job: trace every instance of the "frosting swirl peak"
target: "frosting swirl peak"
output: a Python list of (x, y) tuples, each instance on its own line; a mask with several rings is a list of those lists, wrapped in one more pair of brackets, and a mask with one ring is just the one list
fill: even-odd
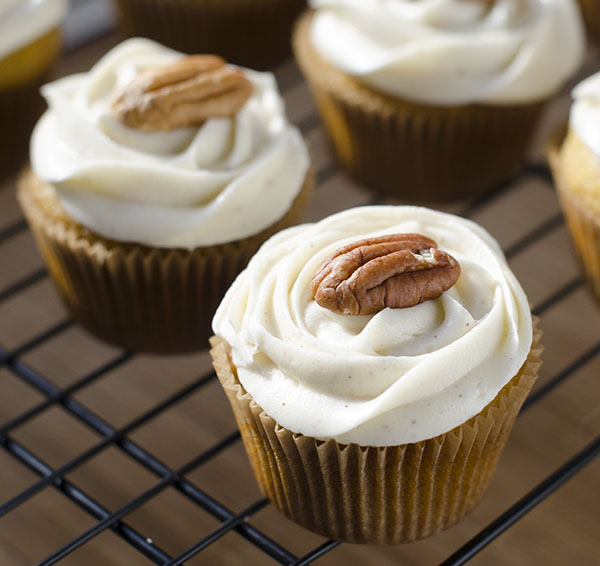
[(584, 57), (585, 37), (579, 9), (574, 0), (496, 0), (492, 2), (452, 0), (311, 0), (310, 5), (317, 10), (311, 28), (311, 39), (318, 52), (333, 66), (384, 93), (426, 104), (457, 105), (474, 103), (519, 104), (538, 101), (553, 94), (578, 67)]
[[(532, 342), (532, 322), (526, 296), (507, 265), (498, 244), (485, 230), (468, 220), (419, 207), (376, 206), (351, 209), (334, 215), (319, 222), (285, 230), (268, 240), (228, 291), (213, 320), (213, 330), (231, 345), (233, 359), (242, 385), (272, 418), (289, 430), (322, 439), (333, 438), (342, 443), (382, 446), (416, 442), (447, 432), (481, 411), (519, 370), (526, 358)], [(335, 250), (360, 238), (374, 238), (393, 233), (417, 233), (433, 239), (459, 262), (463, 271), (455, 285), (438, 298), (405, 309), (385, 309), (372, 315), (349, 316), (335, 313), (315, 303), (309, 284), (320, 263)]]
[(31, 150), (32, 168), (38, 176), (54, 185), (68, 214), (89, 229), (112, 239), (168, 248), (192, 248), (233, 241), (257, 233), (273, 224), (285, 214), (302, 187), (309, 164), (308, 153), (298, 130), (288, 123), (273, 75), (242, 69), (243, 75), (253, 84), (253, 94), (234, 116), (209, 119), (199, 125), (164, 131), (142, 131), (124, 125), (113, 115), (112, 106), (115, 94), (142, 71), (179, 61), (184, 55), (146, 39), (133, 39), (122, 43), (109, 52), (87, 73), (70, 76), (47, 85), (42, 89), (50, 107), (33, 132)]
[(600, 160), (600, 73), (596, 73), (578, 84), (573, 90), (572, 94), (574, 101), (571, 107), (569, 121), (571, 127), (579, 137)]

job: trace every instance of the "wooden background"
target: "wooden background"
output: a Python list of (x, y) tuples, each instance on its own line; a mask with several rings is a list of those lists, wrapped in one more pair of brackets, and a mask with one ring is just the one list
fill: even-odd
[[(542, 320), (546, 350), (538, 388), (566, 370), (570, 377), (525, 413), (518, 420), (489, 491), (473, 513), (456, 526), (436, 537), (409, 545), (393, 547), (342, 545), (316, 562), (323, 565), (365, 564), (425, 566), (439, 563), (599, 434), (600, 426), (600, 355), (600, 312), (581, 282), (553, 187), (535, 167), (543, 162), (544, 141), (556, 125), (566, 121), (569, 103), (568, 87), (551, 105), (526, 168), (508, 186), (481, 201), (456, 203), (441, 209), (467, 215), (487, 228), (508, 252), (511, 265)], [(599, 461), (595, 461), (476, 557), (471, 565), (598, 565), (600, 521)], [(136, 356), (74, 394), (73, 398), (118, 429), (211, 370), (207, 352), (174, 357)], [(218, 383), (214, 379), (127, 436), (172, 468), (178, 468), (235, 431), (235, 422)], [(18, 292), (2, 299), (2, 291), (43, 267), (29, 231), (23, 228), (0, 244), (0, 347), (10, 352), (69, 317), (46, 276)], [(94, 524), (95, 520), (52, 486), (47, 488), (0, 519), (0, 565), (25, 566), (40, 560)], [(305, 220), (316, 220), (344, 208), (380, 201), (336, 169), (307, 88), (292, 60), (276, 70), (291, 120), (302, 128), (318, 172), (319, 186)], [(217, 526), (219, 522), (170, 486), (123, 519), (174, 557)], [(20, 358), (62, 389), (119, 355), (119, 350), (101, 343), (74, 324), (55, 333), (51, 339), (26, 350)], [(113, 511), (154, 485), (159, 480), (113, 444), (67, 474), (65, 478)], [(101, 437), (58, 405), (54, 405), (7, 434), (56, 469), (100, 441)], [(261, 498), (239, 440), (185, 477), (236, 513)], [(105, 531), (59, 563), (72, 566), (139, 566), (152, 563), (110, 531)], [(259, 565), (276, 563), (235, 532), (231, 532), (186, 563), (190, 565)], [(324, 540), (299, 528), (268, 506), (248, 520), (299, 557)], [(44, 396), (18, 378), (8, 367), (0, 365), (0, 425), (44, 400)], [(0, 451), (0, 502), (4, 502), (39, 479), (5, 449)], [(118, 39), (110, 36), (64, 57), (56, 72), (56, 77), (86, 69)], [(0, 187), (0, 232), (23, 218), (14, 198), (15, 178)], [(598, 53), (591, 53), (580, 78), (600, 67)]]

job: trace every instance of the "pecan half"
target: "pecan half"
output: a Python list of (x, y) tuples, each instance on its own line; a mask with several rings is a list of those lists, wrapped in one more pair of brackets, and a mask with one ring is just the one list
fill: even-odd
[(393, 234), (358, 241), (339, 249), (324, 260), (311, 281), (311, 289), (318, 304), (338, 314), (353, 315), (374, 314), (386, 308), (406, 308), (437, 297), (454, 285), (460, 275), (460, 265), (451, 255), (438, 249), (436, 241), (419, 234)]
[(165, 131), (202, 124), (206, 119), (232, 116), (238, 112), (251, 95), (253, 91), (252, 83), (244, 76), (241, 70), (226, 66), (222, 58), (210, 55), (195, 55), (184, 57), (168, 65), (152, 68), (141, 72), (117, 94), (112, 106), (113, 113), (120, 122), (129, 127), (146, 131)]

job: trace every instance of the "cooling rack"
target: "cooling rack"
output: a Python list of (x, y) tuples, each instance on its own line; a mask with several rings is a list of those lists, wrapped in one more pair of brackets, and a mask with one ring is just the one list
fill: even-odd
[[(412, 545), (382, 548), (345, 545), (307, 533), (278, 514), (257, 490), (230, 413), (205, 353), (171, 358), (142, 356), (103, 345), (83, 332), (61, 307), (14, 199), (15, 178), (0, 188), (0, 443), (3, 449), (0, 470), (0, 563), (5, 564), (264, 564), (403, 564), (426, 565), (562, 563), (592, 564), (597, 552), (598, 496), (599, 413), (600, 315), (579, 274), (553, 188), (551, 176), (543, 160), (543, 141), (554, 126), (566, 118), (567, 91), (553, 103), (527, 165), (501, 186), (479, 199), (441, 207), (482, 223), (498, 239), (541, 320), (547, 349), (540, 381), (525, 403), (489, 492), (472, 515), (445, 533)], [(318, 189), (306, 219), (315, 220), (352, 205), (400, 202), (379, 199), (345, 176), (335, 165), (307, 89), (295, 64), (291, 61), (275, 70), (292, 121), (299, 126), (308, 143), (317, 169)], [(86, 68), (118, 40), (109, 35), (67, 55), (58, 74)], [(593, 53), (582, 75), (598, 68)], [(537, 521), (517, 523), (533, 511)], [(537, 512), (541, 503), (548, 512)]]

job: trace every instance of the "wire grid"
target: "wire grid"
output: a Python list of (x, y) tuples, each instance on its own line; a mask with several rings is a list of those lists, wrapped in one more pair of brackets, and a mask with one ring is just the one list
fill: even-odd
[[(180, 565), (231, 531), (235, 532), (282, 565), (307, 565), (335, 549), (340, 543), (332, 540), (322, 543), (300, 558), (246, 520), (270, 504), (266, 499), (259, 499), (240, 513), (234, 513), (215, 498), (187, 479), (186, 475), (202, 466), (240, 439), (239, 433), (230, 434), (177, 469), (169, 467), (130, 438), (131, 433), (216, 379), (214, 372), (199, 378), (162, 401), (125, 426), (116, 429), (73, 397), (75, 393), (109, 375), (134, 357), (134, 353), (125, 351), (62, 390), (21, 359), (25, 354), (71, 327), (75, 321), (66, 318), (12, 350), (0, 347), (0, 367), (6, 367), (17, 377), (44, 396), (43, 401), (0, 426), (0, 443), (7, 452), (39, 476), (37, 482), (0, 505), (0, 517), (19, 507), (46, 488), (53, 487), (98, 521), (93, 526), (42, 560), (39, 565), (49, 566), (56, 563), (98, 535), (109, 529), (157, 565)], [(127, 516), (159, 494), (168, 487), (172, 487), (220, 522), (219, 526), (177, 556), (171, 556), (150, 538), (126, 523)], [(64, 476), (109, 447), (114, 447), (152, 473), (157, 479), (151, 487), (115, 511), (111, 511)], [(33, 452), (14, 439), (11, 433), (54, 406), (60, 407), (99, 435), (101, 440), (58, 468), (52, 468)], [(600, 452), (600, 435), (576, 453), (529, 492), (441, 563), (445, 566), (456, 566), (466, 563), (542, 501), (596, 458)], [(537, 177), (551, 190), (551, 175), (544, 165), (528, 164), (517, 175), (490, 193), (470, 203), (460, 214), (468, 218), (500, 197), (524, 177)], [(559, 373), (530, 395), (523, 407), (521, 415), (600, 354), (600, 341)], [(563, 218), (558, 214), (538, 226), (504, 251), (509, 259), (563, 225)], [(583, 285), (581, 277), (574, 277), (542, 303), (534, 306), (533, 313), (541, 317), (549, 309), (566, 299)], [(0, 303), (16, 296), (47, 277), (46, 269), (38, 269), (0, 291)], [(0, 244), (7, 242), (27, 229), (23, 218), (7, 226), (0, 227)], [(337, 173), (337, 166), (329, 164), (317, 172), (319, 186)], [(305, 134), (318, 124), (318, 117), (313, 113), (298, 125)], [(299, 75), (293, 80), (287, 81), (282, 88), (290, 88), (300, 79)], [(371, 204), (379, 203), (379, 199), (373, 198)]]
[[(132, 352), (124, 352), (66, 388), (60, 389), (20, 359), (24, 354), (74, 325), (73, 319), (65, 319), (10, 352), (0, 347), (0, 364), (9, 368), (14, 374), (46, 397), (44, 401), (0, 426), (0, 442), (5, 450), (40, 476), (40, 480), (0, 506), (0, 517), (21, 505), (47, 487), (52, 486), (98, 520), (96, 524), (39, 563), (50, 566), (105, 530), (110, 529), (158, 565), (180, 565), (233, 529), (281, 564), (298, 566), (308, 564), (339, 545), (337, 541), (327, 541), (300, 558), (245, 521), (268, 504), (267, 500), (260, 499), (240, 513), (234, 514), (209, 494), (185, 479), (186, 475), (200, 466), (240, 439), (239, 433), (231, 434), (178, 469), (171, 469), (127, 437), (134, 431), (215, 379), (214, 373), (201, 377), (164, 400), (122, 428), (116, 429), (73, 398), (74, 393), (111, 373), (134, 356)], [(218, 527), (177, 556), (170, 556), (150, 539), (128, 525), (124, 520), (127, 515), (153, 498), (168, 486), (172, 486), (222, 523)], [(64, 479), (66, 475), (109, 446), (115, 446), (155, 475), (157, 480), (153, 486), (112, 513), (71, 482)], [(53, 469), (24, 446), (11, 437), (11, 432), (56, 404), (100, 435), (102, 440), (58, 468)], [(441, 564), (446, 566), (464, 564), (565, 482), (600, 454), (600, 436), (581, 450)], [(527, 399), (523, 412), (533, 406), (600, 353), (599, 342)], [(563, 223), (558, 215), (543, 223), (505, 251), (508, 258), (523, 250)], [(567, 283), (544, 302), (533, 309), (534, 314), (541, 316), (550, 308), (565, 299), (582, 285), (582, 278), (576, 278)], [(16, 295), (47, 276), (46, 270), (37, 270), (0, 293), (0, 302)], [(514, 179), (467, 207), (461, 214), (468, 217), (512, 186)], [(20, 220), (0, 230), (0, 243), (16, 236), (26, 229), (24, 222)], [(524, 168), (521, 175), (536, 175), (548, 184), (548, 171), (539, 165)], [(335, 168), (320, 172), (321, 177), (335, 174)]]

